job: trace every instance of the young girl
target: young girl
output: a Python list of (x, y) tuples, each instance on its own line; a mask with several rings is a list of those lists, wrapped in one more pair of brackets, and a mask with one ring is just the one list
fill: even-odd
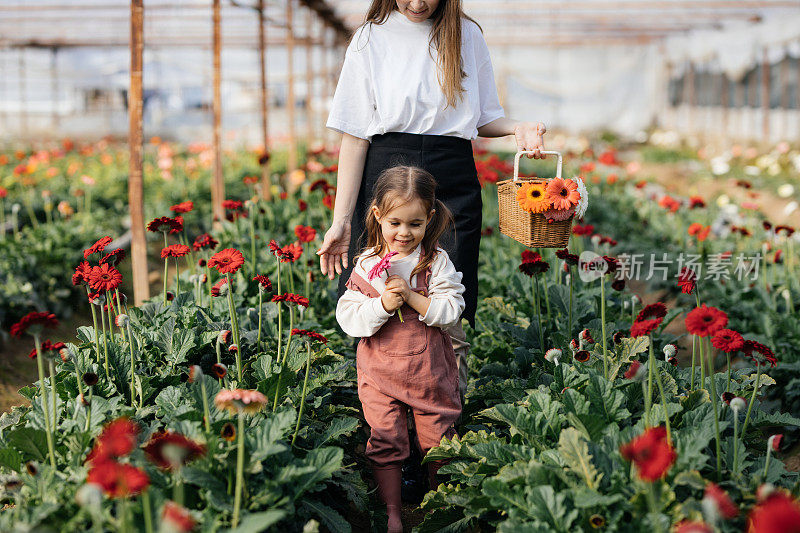
[[(436, 182), (432, 175), (420, 168), (400, 166), (383, 171), (375, 184), (374, 195), (365, 220), (367, 247), (357, 260), (337, 306), (336, 318), (347, 335), (361, 338), (357, 350), (358, 394), (371, 431), (366, 450), (381, 497), (387, 506), (389, 532), (402, 532), (400, 512), (401, 465), (411, 452), (407, 424), (407, 407), (412, 408), (419, 447), (424, 455), (445, 436), (452, 438), (455, 433), (453, 426), (461, 411), (455, 353), (449, 336), (444, 330), (458, 322), (465, 306), (461, 278), (445, 251), (437, 246), (438, 240), (452, 222), (452, 216), (446, 206), (435, 197)], [(431, 490), (436, 488), (436, 472), (441, 464), (431, 463), (428, 468)], [(387, 272), (377, 272), (389, 259)]]

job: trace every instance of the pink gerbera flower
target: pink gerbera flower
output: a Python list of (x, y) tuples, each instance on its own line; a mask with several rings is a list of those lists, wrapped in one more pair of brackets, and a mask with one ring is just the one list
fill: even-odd
[(368, 279), (370, 281), (379, 276), (390, 267), (390, 259), (398, 252), (389, 252), (368, 272)]

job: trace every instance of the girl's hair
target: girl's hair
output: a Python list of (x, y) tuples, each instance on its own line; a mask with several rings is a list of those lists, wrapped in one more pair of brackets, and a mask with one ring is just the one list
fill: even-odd
[[(467, 74), (463, 69), (461, 52), (462, 34), (462, 19), (466, 19), (474, 23), (480, 28), (476, 21), (465, 14), (462, 7), (461, 0), (441, 0), (436, 9), (429, 18), (433, 23), (431, 31), (430, 43), (436, 48), (438, 57), (438, 78), (440, 86), (446, 98), (448, 106), (455, 107), (462, 98), (464, 90), (462, 83)], [(383, 24), (393, 10), (397, 10), (396, 0), (373, 0), (365, 16), (365, 23)]]
[(373, 198), (365, 216), (365, 230), (367, 234), (367, 252), (365, 258), (380, 254), (389, 249), (383, 238), (380, 225), (373, 212), (373, 207), (377, 207), (382, 216), (386, 216), (391, 210), (410, 201), (420, 199), (427, 214), (436, 209), (426, 227), (425, 235), (422, 240), (423, 255), (418, 265), (413, 269), (411, 276), (427, 270), (435, 260), (439, 238), (455, 224), (450, 210), (439, 200), (435, 198), (436, 181), (430, 173), (418, 167), (406, 166), (396, 166), (384, 170), (379, 176), (374, 188)]

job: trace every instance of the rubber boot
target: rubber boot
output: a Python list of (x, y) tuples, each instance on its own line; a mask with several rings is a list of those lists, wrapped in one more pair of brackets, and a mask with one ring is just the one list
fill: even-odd
[(402, 501), (407, 503), (418, 504), (422, 502), (425, 492), (426, 473), (421, 464), (422, 457), (419, 445), (418, 437), (416, 433), (414, 417), (409, 413), (408, 418), (408, 422), (410, 449), (410, 454), (405, 460), (402, 465), (401, 496)]
[(373, 466), (373, 475), (378, 487), (379, 494), (382, 500), (386, 505), (388, 518), (387, 529), (388, 533), (403, 533), (401, 513), (401, 498), (400, 491), (401, 469), (400, 465), (394, 466)]
[(429, 490), (434, 491), (438, 490), (439, 482), (437, 476), (438, 470), (448, 462), (443, 460), (438, 460), (426, 464), (427, 468), (428, 479), (429, 485)]

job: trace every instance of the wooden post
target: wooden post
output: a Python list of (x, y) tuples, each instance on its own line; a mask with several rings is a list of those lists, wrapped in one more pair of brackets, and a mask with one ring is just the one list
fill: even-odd
[[(258, 6), (259, 34), (259, 56), (260, 78), (260, 91), (259, 98), (260, 102), (261, 124), (261, 133), (263, 144), (264, 154), (269, 155), (270, 151), (268, 135), (268, 102), (267, 83), (266, 60), (266, 23), (264, 15), (264, 0), (259, 0)], [(270, 165), (268, 160), (265, 160), (261, 167), (262, 171), (261, 184), (261, 197), (267, 200), (271, 198), (271, 188), (272, 182), (270, 178)]]
[(287, 46), (287, 60), (288, 64), (287, 81), (287, 101), (289, 146), (288, 147), (287, 173), (291, 172), (297, 168), (297, 153), (296, 136), (295, 113), (294, 70), (294, 40), (293, 17), (293, 0), (288, 0), (286, 4)]
[(771, 102), (770, 65), (766, 46), (763, 50), (761, 87), (762, 99), (761, 104), (763, 116), (762, 117), (762, 142), (768, 142), (770, 135), (770, 106)]
[(130, 72), (130, 85), (128, 102), (129, 120), (129, 181), (128, 188), (132, 238), (131, 245), (131, 253), (134, 299), (135, 306), (141, 305), (149, 296), (147, 256), (143, 207), (142, 143), (143, 139), (142, 116), (143, 111), (142, 86), (143, 44), (143, 0), (131, 0), (131, 24), (130, 49), (131, 53)]
[(211, 187), (213, 222), (219, 225), (224, 218), (222, 203), (225, 198), (225, 187), (222, 174), (221, 147), (221, 74), (221, 41), (220, 18), (220, 0), (213, 0), (213, 131), (213, 151), (214, 171)]
[(23, 47), (19, 47), (18, 64), (19, 77), (20, 105), (19, 115), (20, 123), (20, 135), (22, 139), (27, 139), (28, 133), (27, 100), (26, 87), (25, 58), (24, 54), (25, 50)]
[(313, 143), (315, 136), (314, 114), (312, 105), (312, 101), (314, 93), (313, 74), (313, 48), (311, 42), (314, 36), (313, 26), (314, 22), (312, 10), (310, 8), (306, 10), (306, 32), (307, 36), (306, 49), (306, 99), (305, 103), (306, 127), (306, 144), (307, 150)]
[(59, 90), (57, 62), (58, 47), (53, 47), (51, 50), (51, 59), (50, 68), (51, 82), (52, 104), (52, 108), (51, 125), (54, 137), (56, 137), (60, 122), (59, 118), (58, 109)]

